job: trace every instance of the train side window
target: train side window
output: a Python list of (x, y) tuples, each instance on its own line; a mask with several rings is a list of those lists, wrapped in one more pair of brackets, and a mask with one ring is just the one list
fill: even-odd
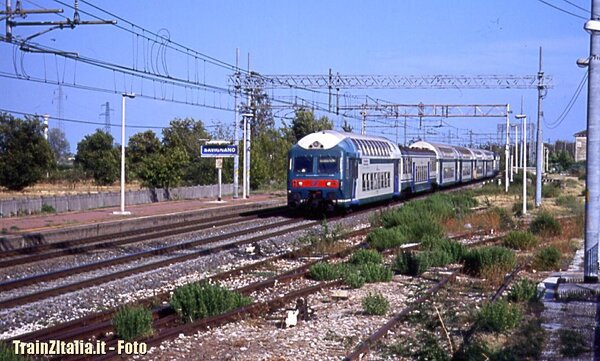
[(334, 156), (319, 156), (317, 164), (317, 174), (333, 174), (337, 172), (339, 167), (339, 158)]

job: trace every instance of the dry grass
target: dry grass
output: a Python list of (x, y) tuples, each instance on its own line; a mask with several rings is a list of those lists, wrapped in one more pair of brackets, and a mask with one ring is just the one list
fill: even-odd
[[(469, 231), (480, 230), (499, 229), (500, 225), (500, 218), (498, 214), (494, 212), (484, 211), (486, 212), (478, 212), (467, 215), (461, 219), (454, 218), (445, 220), (442, 225), (447, 233), (455, 234), (462, 233)], [(468, 223), (471, 227), (469, 228), (465, 227)]]

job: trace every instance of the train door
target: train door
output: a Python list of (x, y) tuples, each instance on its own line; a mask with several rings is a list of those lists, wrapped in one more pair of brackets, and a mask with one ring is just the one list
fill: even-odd
[(400, 191), (399, 173), (399, 164), (400, 160), (394, 160), (394, 164), (393, 173), (394, 177), (393, 184), (393, 192), (395, 193), (399, 193)]
[(349, 158), (349, 172), (348, 176), (350, 183), (351, 187), (350, 190), (351, 194), (351, 198), (354, 199), (356, 198), (356, 191), (358, 175), (358, 168), (359, 160), (355, 158), (351, 158), (350, 160)]

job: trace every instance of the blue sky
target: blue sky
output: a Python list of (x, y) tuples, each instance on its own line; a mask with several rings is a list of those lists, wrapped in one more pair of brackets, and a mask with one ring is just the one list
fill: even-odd
[[(240, 50), (240, 65), (245, 68), (248, 52), (251, 58), (251, 69), (264, 74), (327, 74), (329, 67), (340, 74), (459, 75), (493, 74), (536, 75), (539, 46), (544, 48), (544, 71), (554, 77), (553, 85), (544, 101), (544, 139), (572, 139), (572, 134), (585, 128), (587, 86), (566, 118), (557, 126), (548, 128), (564, 110), (586, 71), (575, 65), (575, 59), (589, 55), (589, 36), (583, 29), (584, 20), (561, 12), (535, 0), (481, 1), (408, 0), (400, 1), (180, 1), (173, 2), (140, 1), (86, 0), (147, 30), (167, 35), (177, 43), (230, 64), (235, 64), (236, 47)], [(219, 123), (232, 126), (234, 113), (195, 105), (187, 105), (150, 99), (155, 97), (180, 100), (227, 108), (233, 107), (233, 97), (225, 93), (174, 90), (168, 86), (147, 82), (50, 54), (32, 54), (19, 51), (3, 41), (0, 45), (0, 75), (26, 75), (40, 79), (103, 88), (109, 92), (89, 91), (63, 86), (62, 118), (103, 123), (101, 103), (111, 103), (111, 123), (120, 124), (122, 89), (147, 95), (127, 102), (127, 124), (142, 128), (127, 128), (127, 136), (143, 130), (144, 126), (165, 127), (175, 117), (201, 119), (209, 126)], [(149, 42), (111, 25), (94, 25), (53, 31), (35, 38), (36, 43), (108, 62), (200, 81), (226, 89), (231, 71), (171, 50), (162, 52), (158, 43)], [(343, 93), (383, 99), (394, 103), (457, 104), (508, 104), (518, 112), (523, 97), (525, 113), (534, 121), (537, 110), (536, 90), (354, 90)], [(1, 88), (0, 109), (58, 116), (57, 85), (0, 77)], [(461, 119), (445, 121), (453, 127), (431, 128), (434, 132), (458, 134), (463, 140), (469, 128), (477, 134), (495, 134), (499, 119)], [(79, 139), (103, 126), (62, 121), (73, 152)], [(24, 8), (65, 8), (64, 16), (73, 18), (72, 0), (64, 0), (67, 6), (50, 0), (23, 1)], [(322, 103), (327, 101), (327, 94), (290, 90), (271, 93), (278, 98), (297, 96)], [(93, 20), (85, 11), (107, 19), (114, 18), (80, 2), (81, 20)], [(562, 0), (545, 0), (552, 4), (586, 18), (588, 14)], [(374, 126), (367, 131), (394, 137), (394, 127), (382, 128), (382, 123), (368, 123)], [(23, 39), (44, 27), (16, 27), (13, 34)], [(26, 20), (63, 20), (58, 15), (31, 15)], [(337, 126), (345, 119), (334, 114), (318, 113), (330, 117)], [(590, 1), (572, 0), (578, 6), (589, 9)], [(418, 120), (409, 120), (410, 132), (417, 132)], [(356, 130), (360, 127), (358, 120), (347, 118)], [(118, 139), (120, 127), (112, 127), (112, 134)], [(56, 120), (50, 120), (50, 127), (59, 126)], [(119, 20), (119, 25), (131, 29), (127, 23)], [(280, 110), (277, 115), (289, 115), (289, 111)]]

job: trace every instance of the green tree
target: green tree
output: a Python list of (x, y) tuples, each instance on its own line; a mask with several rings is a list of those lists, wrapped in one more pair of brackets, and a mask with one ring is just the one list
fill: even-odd
[(57, 162), (61, 163), (66, 161), (69, 156), (70, 152), (70, 144), (66, 138), (65, 134), (61, 129), (57, 128), (51, 128), (48, 132), (48, 142), (51, 148), (55, 158)]
[(333, 126), (330, 120), (325, 115), (316, 120), (314, 113), (309, 110), (302, 109), (296, 111), (294, 119), (289, 130), (289, 137), (291, 141), (296, 142), (305, 136), (311, 133), (323, 130), (330, 130)]
[(159, 151), (149, 154), (143, 158), (139, 166), (139, 171), (138, 175), (141, 181), (143, 186), (147, 187), (153, 190), (156, 188), (164, 188), (167, 192), (167, 197), (170, 198), (169, 191), (172, 187), (175, 187), (180, 184), (184, 171), (184, 166), (188, 161), (188, 157), (184, 149), (180, 147), (172, 148), (162, 147)]
[(52, 168), (55, 163), (52, 151), (48, 143), (43, 137), (44, 126), (37, 118), (27, 118), (24, 120), (18, 119), (8, 114), (0, 114), (0, 185), (9, 189), (18, 191), (39, 181)]
[[(272, 111), (271, 101), (266, 92), (261, 88), (256, 87), (251, 91), (251, 101), (249, 107), (247, 103), (242, 104), (244, 114), (245, 113), (251, 113), (253, 116), (250, 121), (251, 133), (252, 137), (257, 137), (261, 135), (265, 132), (274, 129), (275, 123)], [(241, 127), (243, 123), (243, 118), (240, 122)]]
[(265, 187), (284, 184), (286, 179), (287, 161), (287, 154), (292, 144), (277, 130), (272, 129), (264, 132), (253, 139), (251, 151), (251, 188), (256, 189), (260, 187)]
[(127, 165), (132, 174), (132, 176), (138, 178), (140, 171), (140, 167), (145, 158), (158, 153), (161, 149), (162, 145), (156, 134), (150, 130), (143, 132), (137, 133), (130, 137), (129, 140), (126, 153)]
[(118, 178), (120, 174), (120, 152), (118, 148), (113, 147), (113, 136), (99, 129), (94, 134), (85, 136), (83, 140), (78, 143), (77, 148), (77, 153), (75, 159), (75, 163), (82, 168), (87, 175), (91, 176), (98, 185), (109, 185), (115, 182)]
[(184, 173), (182, 178), (185, 183), (189, 185), (206, 184), (213, 184), (216, 182), (214, 160), (200, 158), (200, 151), (201, 143), (211, 138), (206, 130), (202, 121), (187, 118), (185, 119), (175, 119), (170, 122), (170, 127), (163, 129), (163, 144), (168, 149), (180, 148), (185, 150), (187, 156), (189, 161), (184, 165)]
[(570, 153), (564, 150), (560, 150), (556, 152), (555, 152), (549, 160), (551, 164), (552, 163), (556, 164), (559, 169), (562, 170), (567, 170), (573, 165), (574, 161), (573, 157), (570, 154)]

